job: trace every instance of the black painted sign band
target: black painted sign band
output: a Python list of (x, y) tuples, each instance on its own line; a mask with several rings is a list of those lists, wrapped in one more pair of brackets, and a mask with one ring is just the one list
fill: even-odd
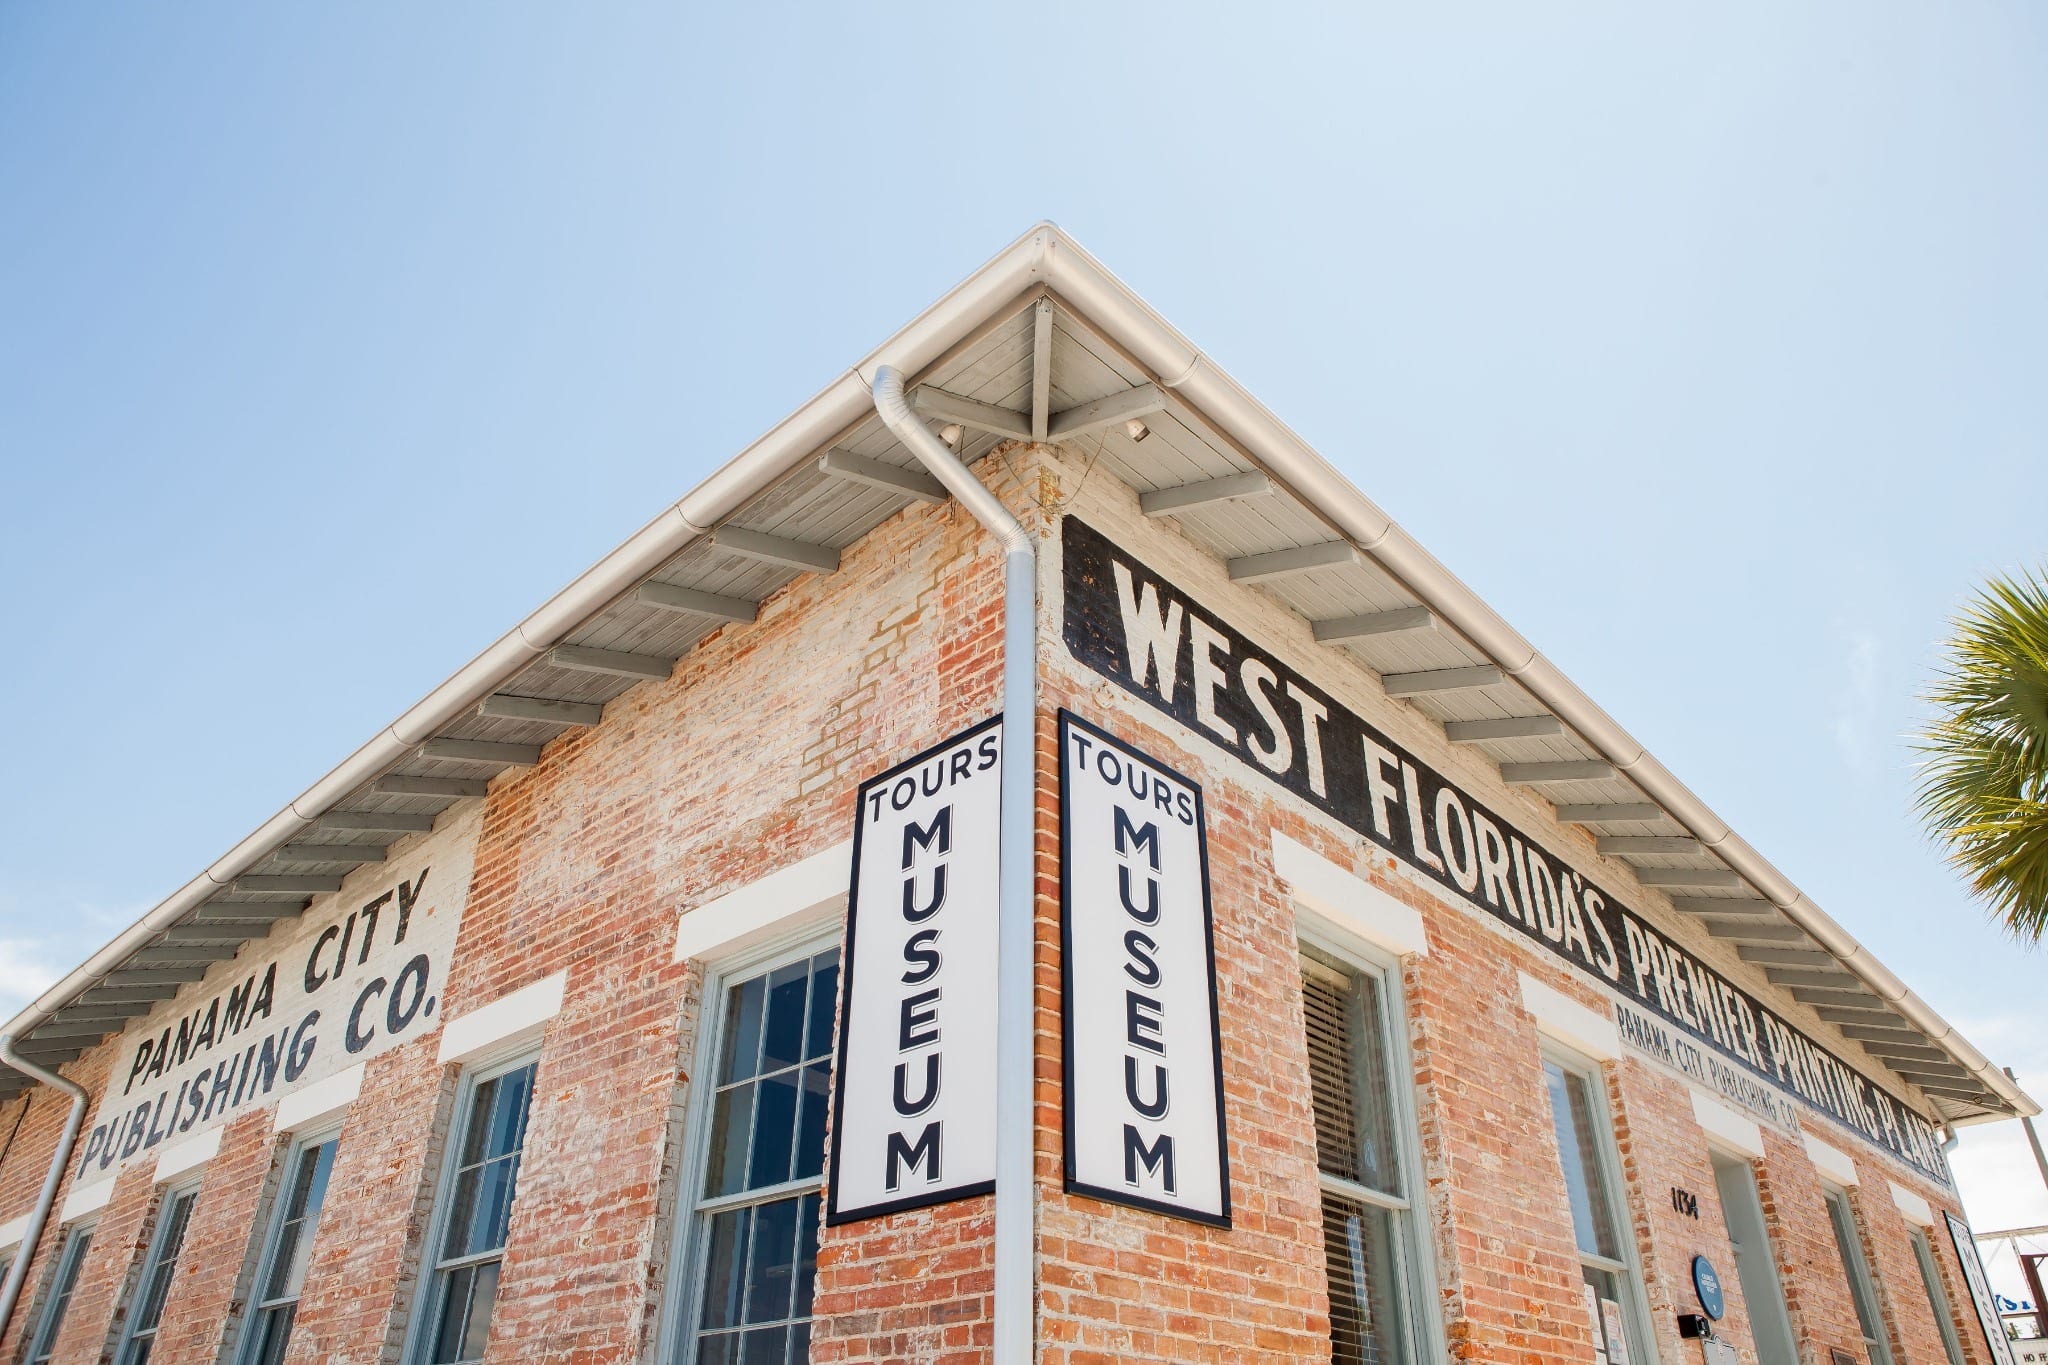
[(1424, 877), (1746, 1069), (1945, 1185), (1950, 1177), (1931, 1124), (1906, 1105), (1689, 953), (1509, 821), (1467, 794), (1157, 573), (1075, 517), (1063, 520), (1064, 636), (1074, 658), (1205, 737), (1395, 855)]

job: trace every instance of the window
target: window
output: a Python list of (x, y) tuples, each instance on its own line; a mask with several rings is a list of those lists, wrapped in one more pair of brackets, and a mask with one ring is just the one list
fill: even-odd
[(423, 1321), (426, 1326), (420, 1358), (431, 1365), (477, 1362), (483, 1358), (507, 1238), (537, 1063), (530, 1060), (477, 1075), (468, 1087), (451, 1148), (452, 1162), (443, 1182), (443, 1205), (438, 1217)]
[(1390, 1078), (1401, 1072), (1391, 1045), (1387, 980), (1379, 973), (1352, 966), (1320, 951), (1304, 949), (1302, 960), (1304, 1009), (1331, 1310), (1333, 1365), (1389, 1365), (1421, 1358), (1414, 1308), (1430, 1299), (1417, 1283), (1420, 1241), (1411, 1184), (1413, 1159), (1399, 1138), (1408, 1125)]
[(56, 1278), (38, 1321), (29, 1356), (30, 1365), (43, 1365), (51, 1359), (56, 1341), (92, 1238), (92, 1227), (74, 1228), (68, 1235), (59, 1262)]
[(283, 1358), (291, 1333), (311, 1249), (339, 1140), (331, 1136), (299, 1143), (286, 1159), (284, 1183), (276, 1208), (265, 1254), (256, 1282), (257, 1294), (242, 1356), (243, 1365), (276, 1365)]
[(157, 1231), (140, 1276), (138, 1296), (116, 1357), (120, 1365), (145, 1365), (150, 1358), (197, 1194), (196, 1186), (166, 1193)]
[(1934, 1254), (1924, 1229), (1910, 1225), (1908, 1232), (1933, 1315), (1939, 1331), (1949, 1365), (1963, 1365), (1963, 1357), (1951, 1310), (1941, 1282)]
[(1801, 1358), (1797, 1350), (1758, 1191), (1755, 1172), (1748, 1158), (1709, 1149), (1727, 1234), (1731, 1243), (1753, 1343), (1760, 1365), (1799, 1365)]
[(1836, 1189), (1824, 1188), (1823, 1193), (1870, 1365), (1891, 1365), (1891, 1356), (1877, 1304), (1876, 1294), (1863, 1253), (1860, 1236), (1847, 1195)]
[(673, 1353), (678, 1365), (783, 1365), (808, 1361), (839, 963), (835, 948), (808, 954), (724, 983), (707, 981), (704, 1015), (712, 1023), (707, 1066), (713, 1088), (698, 1100), (699, 1123), (708, 1127), (708, 1146), (686, 1230), (692, 1247), (690, 1293), (679, 1301), (682, 1324)]
[(1629, 1230), (1622, 1217), (1623, 1205), (1604, 1103), (1595, 1099), (1598, 1073), (1571, 1062), (1547, 1057), (1544, 1064), (1549, 1100), (1568, 1193), (1582, 1275), (1585, 1309), (1599, 1365), (1640, 1365), (1648, 1360), (1646, 1318)]

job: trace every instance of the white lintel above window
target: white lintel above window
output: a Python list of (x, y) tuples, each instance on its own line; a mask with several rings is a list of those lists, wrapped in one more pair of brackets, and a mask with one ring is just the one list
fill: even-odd
[(1359, 940), (1396, 956), (1429, 954), (1425, 924), (1419, 912), (1360, 875), (1326, 858), (1277, 831), (1271, 837), (1276, 876), (1286, 885), (1298, 911), (1343, 937)]
[(1523, 1007), (1534, 1019), (1541, 1034), (1596, 1062), (1615, 1061), (1621, 1054), (1620, 1036), (1612, 1018), (1523, 973), (1518, 973)]
[(69, 1222), (97, 1211), (105, 1206), (111, 1198), (116, 1181), (110, 1176), (95, 1183), (81, 1187), (74, 1187), (66, 1197), (59, 1216), (61, 1222)]
[(680, 918), (674, 961), (729, 955), (785, 933), (793, 933), (826, 922), (842, 913), (852, 874), (852, 842), (848, 839), (684, 913)]
[(311, 1129), (340, 1117), (359, 1094), (364, 1076), (365, 1064), (359, 1063), (334, 1075), (299, 1090), (280, 1101), (275, 1111), (274, 1131), (282, 1133)]
[(1810, 1159), (1818, 1172), (1826, 1179), (1843, 1188), (1856, 1186), (1859, 1182), (1853, 1159), (1845, 1152), (1821, 1141), (1809, 1133), (1802, 1133), (1803, 1143)]
[(566, 971), (558, 972), (501, 997), (446, 1024), (442, 1031), (438, 1060), (443, 1064), (466, 1063), (538, 1037), (547, 1023), (561, 1010), (566, 979)]
[(1760, 1125), (1726, 1105), (1693, 1091), (1691, 1101), (1696, 1121), (1713, 1144), (1750, 1159), (1763, 1159), (1765, 1155), (1764, 1140)]
[(0, 1255), (6, 1255), (23, 1240), (30, 1219), (29, 1215), (25, 1214), (4, 1224), (0, 1224)]
[(203, 1166), (217, 1154), (221, 1143), (222, 1128), (216, 1127), (189, 1139), (163, 1147), (159, 1154), (154, 1178), (156, 1183), (162, 1183)]
[(1930, 1228), (1935, 1226), (1938, 1220), (1929, 1202), (1921, 1195), (1894, 1182), (1888, 1182), (1895, 1206), (1908, 1221), (1918, 1226)]

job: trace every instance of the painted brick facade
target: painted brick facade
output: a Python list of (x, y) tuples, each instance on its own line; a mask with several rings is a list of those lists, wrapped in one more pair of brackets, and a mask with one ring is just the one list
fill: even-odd
[[(1567, 1190), (1543, 1077), (1543, 1035), (1520, 995), (1524, 973), (1602, 1015), (1613, 1007), (1600, 988), (1405, 873), (1392, 859), (1196, 735), (1143, 708), (1066, 654), (1058, 629), (1058, 514), (1075, 511), (1186, 584), (1362, 714), (1619, 886), (1629, 873), (1418, 713), (1386, 698), (1369, 672), (1314, 644), (1304, 623), (1227, 578), (1217, 561), (1138, 511), (1132, 490), (1052, 449), (1015, 447), (978, 468), (1042, 541), (1038, 734), (1010, 751), (1037, 757), (1037, 1336), (1047, 1365), (1128, 1360), (1328, 1360), (1331, 1319), (1295, 904), (1274, 865), (1272, 834), (1282, 833), (1420, 914), (1431, 950), (1393, 965), (1416, 1121), (1417, 1245), (1434, 1298), (1418, 1307), (1453, 1360), (1507, 1364), (1592, 1360)], [(688, 1188), (706, 964), (673, 960), (678, 917), (846, 839), (856, 783), (1000, 707), (1001, 561), (973, 521), (951, 504), (913, 507), (846, 549), (839, 572), (802, 578), (764, 604), (759, 620), (711, 635), (665, 679), (638, 686), (442, 823), (474, 820), (474, 867), (435, 1030), (370, 1058), (345, 1123), (288, 1361), (398, 1361), (433, 1254), (427, 1239), (462, 1073), (440, 1061), (440, 1032), (511, 992), (566, 971), (563, 1004), (533, 1040), (538, 1074), (487, 1359), (626, 1363), (658, 1359), (686, 1290), (675, 1254), (696, 1197)], [(1065, 706), (1199, 781), (1207, 801), (1234, 1224), (1221, 1230), (1064, 1193), (1057, 758), (1052, 717)], [(819, 1247), (812, 1359), (831, 1362), (987, 1360), (991, 1348), (992, 1200), (984, 1197), (825, 1230)], [(1707, 1148), (1685, 1082), (1627, 1054), (1601, 1070), (1657, 1357), (1669, 1365), (1697, 1357), (1674, 1317), (1693, 1308), (1689, 1265), (1703, 1253), (1726, 1271), (1732, 1309), (1722, 1328), (1753, 1361)], [(268, 1109), (236, 1117), (207, 1169), (154, 1358), (161, 1363), (232, 1358), (286, 1144)], [(1819, 1365), (1860, 1339), (1815, 1171), (1799, 1140), (1771, 1130), (1758, 1178), (1803, 1358)], [(1943, 1355), (1889, 1180), (1949, 1208), (1955, 1197), (1843, 1133), (1826, 1131), (1858, 1164), (1855, 1204), (1896, 1355), (1934, 1365)], [(119, 1175), (57, 1347), (60, 1361), (97, 1362), (116, 1341), (162, 1194), (145, 1159)], [(42, 1093), (0, 1109), (0, 1132), (21, 1123), (0, 1164), (0, 1223), (27, 1211), (54, 1145), (64, 1106)], [(1642, 890), (1641, 909), (1718, 970), (1778, 999), (1761, 974)], [(0, 1360), (19, 1360), (61, 1238), (55, 1222), (38, 1247), (34, 1294), (0, 1343)], [(66, 1068), (97, 1094), (106, 1085), (112, 1042)], [(1784, 1009), (1847, 1057), (1856, 1047), (1787, 1000)], [(1935, 1236), (1951, 1303), (1968, 1312), (1944, 1237)], [(1698, 1195), (1697, 1219), (1672, 1207), (1674, 1186)], [(1957, 1328), (1973, 1365), (1983, 1356), (1967, 1317)]]

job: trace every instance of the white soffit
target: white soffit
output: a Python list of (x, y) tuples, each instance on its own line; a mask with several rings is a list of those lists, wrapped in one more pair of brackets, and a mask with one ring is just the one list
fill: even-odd
[(1691, 1101), (1696, 1121), (1709, 1138), (1723, 1146), (1751, 1159), (1763, 1159), (1765, 1155), (1764, 1141), (1761, 1127), (1752, 1120), (1723, 1104), (1693, 1091)]
[(1802, 1139), (1810, 1160), (1823, 1177), (1843, 1187), (1854, 1187), (1859, 1183), (1856, 1167), (1848, 1154), (1818, 1139), (1809, 1133), (1802, 1133)]
[(341, 1116), (359, 1095), (366, 1065), (359, 1063), (353, 1066), (293, 1093), (279, 1102), (274, 1115), (274, 1131), (282, 1133), (302, 1131)]
[(1276, 831), (1271, 837), (1276, 874), (1287, 886), (1298, 908), (1344, 937), (1355, 938), (1397, 956), (1429, 954), (1429, 949), (1423, 916), (1375, 884)]
[(1540, 1033), (1595, 1061), (1604, 1062), (1617, 1059), (1621, 1053), (1619, 1032), (1612, 1019), (1524, 973), (1518, 973), (1521, 998), (1525, 1010), (1534, 1018)]
[(1935, 1213), (1928, 1201), (1922, 1196), (1893, 1182), (1888, 1182), (1891, 1194), (1896, 1207), (1908, 1221), (1925, 1228), (1933, 1228), (1937, 1222)]
[(784, 932), (791, 932), (813, 922), (822, 923), (840, 913), (851, 882), (853, 842), (848, 839), (682, 914), (673, 959), (678, 962), (729, 955)]
[(157, 1183), (162, 1183), (206, 1164), (218, 1153), (223, 1131), (222, 1127), (216, 1127), (191, 1139), (165, 1147), (158, 1157), (154, 1178)]
[(442, 1064), (465, 1063), (491, 1052), (538, 1036), (562, 1007), (567, 971), (556, 973), (503, 996), (444, 1025), (440, 1039), (439, 1060)]

